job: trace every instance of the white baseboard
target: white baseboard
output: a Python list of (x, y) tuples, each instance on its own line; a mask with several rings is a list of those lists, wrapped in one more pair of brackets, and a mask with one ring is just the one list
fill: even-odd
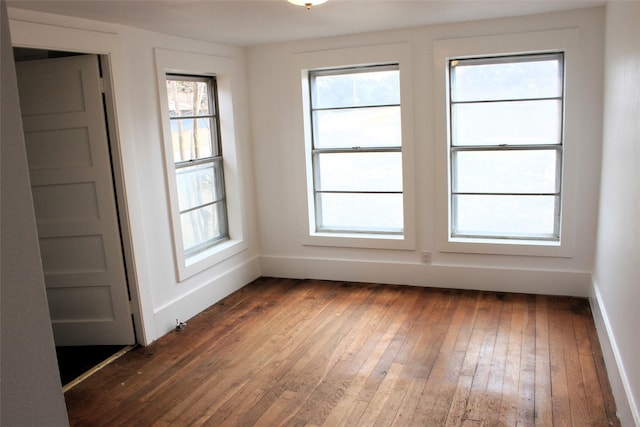
[(469, 289), (508, 292), (589, 297), (591, 293), (590, 272), (567, 272), (561, 271), (494, 268), (488, 268), (472, 266), (449, 266), (394, 262), (351, 260), (262, 256), (261, 261), (262, 275), (275, 277), (381, 283), (444, 288)]
[(633, 426), (640, 427), (640, 413), (639, 408), (635, 405), (630, 385), (608, 316), (596, 280), (592, 278), (592, 294), (590, 300), (593, 315), (610, 383), (616, 403), (618, 415), (621, 421), (622, 426)]
[(158, 309), (154, 312), (157, 335), (156, 339), (175, 329), (177, 319), (182, 322), (190, 319), (212, 305), (261, 276), (259, 258), (255, 257), (211, 279), (203, 285)]

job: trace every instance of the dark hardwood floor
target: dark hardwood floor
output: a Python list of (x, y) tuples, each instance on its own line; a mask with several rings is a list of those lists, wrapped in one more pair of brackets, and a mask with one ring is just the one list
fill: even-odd
[(274, 426), (278, 425), (337, 426), (592, 426), (619, 425), (589, 306), (587, 299), (308, 280), (260, 278), (189, 321), (187, 329), (169, 334), (148, 347), (135, 349), (65, 393), (71, 425), (103, 426)]

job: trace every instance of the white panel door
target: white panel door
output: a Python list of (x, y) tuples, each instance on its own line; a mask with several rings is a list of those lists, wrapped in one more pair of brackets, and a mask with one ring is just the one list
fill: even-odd
[(18, 80), (33, 198), (36, 213), (42, 261), (56, 346), (133, 344), (135, 340), (132, 323), (117, 213), (99, 73), (98, 57), (93, 54), (17, 63)]

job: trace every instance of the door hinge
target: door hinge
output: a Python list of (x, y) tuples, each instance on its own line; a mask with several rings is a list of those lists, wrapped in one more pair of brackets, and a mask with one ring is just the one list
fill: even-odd
[(128, 301), (129, 313), (133, 315), (134, 313), (134, 308), (133, 301), (130, 300)]
[(99, 89), (102, 94), (106, 93), (105, 86), (105, 81), (103, 77), (99, 78)]

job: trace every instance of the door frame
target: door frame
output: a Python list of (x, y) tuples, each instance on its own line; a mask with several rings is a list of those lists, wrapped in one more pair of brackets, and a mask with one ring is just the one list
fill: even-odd
[(128, 108), (124, 75), (126, 69), (121, 39), (115, 34), (55, 26), (12, 19), (10, 12), (10, 30), (13, 47), (91, 54), (96, 54), (100, 57), (105, 85), (105, 105), (116, 199), (117, 204), (124, 259), (133, 315), (134, 331), (137, 343), (146, 345), (155, 339), (156, 335), (153, 319), (153, 309), (150, 289), (145, 286), (147, 269), (142, 264), (147, 259), (144, 255), (144, 240), (141, 234), (143, 227), (135, 220), (143, 216), (135, 214), (141, 211), (138, 194), (140, 189), (135, 185), (136, 169), (135, 155), (132, 145), (124, 142), (132, 141), (131, 134), (132, 124), (128, 118)]
[(134, 332), (136, 343), (141, 343), (139, 338), (142, 331), (142, 320), (140, 316), (139, 305), (135, 303), (138, 296), (137, 289), (137, 279), (135, 273), (135, 268), (131, 230), (127, 206), (121, 148), (116, 117), (115, 96), (109, 56), (104, 54), (98, 55), (100, 63), (100, 70), (104, 85), (104, 105), (107, 133), (107, 137), (111, 159), (111, 164), (115, 197), (124, 261), (126, 279), (134, 325)]

